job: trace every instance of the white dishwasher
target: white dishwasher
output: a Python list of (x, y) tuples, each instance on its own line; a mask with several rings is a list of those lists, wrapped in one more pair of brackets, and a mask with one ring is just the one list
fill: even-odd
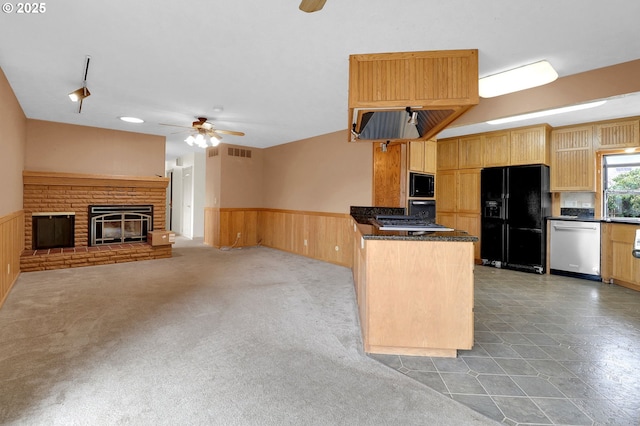
[(599, 221), (557, 220), (550, 220), (550, 273), (594, 280), (601, 280), (600, 263), (601, 228)]

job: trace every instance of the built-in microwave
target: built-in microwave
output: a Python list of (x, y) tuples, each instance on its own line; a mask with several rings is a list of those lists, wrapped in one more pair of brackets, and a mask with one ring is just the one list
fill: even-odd
[(434, 176), (429, 174), (425, 174), (410, 172), (409, 193), (409, 197), (434, 197)]

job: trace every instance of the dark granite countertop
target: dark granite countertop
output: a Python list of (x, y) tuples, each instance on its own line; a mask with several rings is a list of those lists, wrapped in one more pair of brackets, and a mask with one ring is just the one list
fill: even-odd
[(463, 242), (478, 242), (478, 237), (459, 230), (427, 232), (419, 231), (397, 231), (379, 230), (369, 221), (377, 215), (384, 214), (405, 214), (405, 210), (401, 208), (367, 207), (351, 207), (351, 215), (357, 223), (357, 225), (362, 234), (364, 239), (377, 240), (395, 240), (418, 241), (440, 241)]

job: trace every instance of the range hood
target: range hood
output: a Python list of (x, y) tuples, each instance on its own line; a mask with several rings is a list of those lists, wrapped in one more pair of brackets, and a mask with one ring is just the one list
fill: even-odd
[[(382, 109), (378, 110), (366, 109), (354, 109), (352, 129), (352, 136), (354, 140), (416, 140), (427, 139), (443, 129), (441, 123), (448, 122), (448, 118), (457, 112), (453, 109), (436, 109), (426, 110), (419, 107), (407, 107), (400, 109)], [(414, 112), (416, 119), (415, 124), (410, 123), (410, 118)]]
[[(350, 141), (415, 141), (432, 139), (466, 111), (479, 103), (478, 86), (477, 49), (461, 50), (381, 53), (349, 55), (349, 81), (348, 124)], [(415, 124), (407, 123), (415, 115)]]

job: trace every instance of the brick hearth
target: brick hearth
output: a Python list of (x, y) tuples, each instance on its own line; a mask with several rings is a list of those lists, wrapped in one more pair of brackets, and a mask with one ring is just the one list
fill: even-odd
[[(24, 239), (26, 248), (21, 257), (21, 271), (28, 271), (65, 268), (171, 257), (171, 246), (154, 246), (144, 243), (138, 243), (93, 247), (88, 247), (88, 210), (90, 205), (131, 205), (152, 204), (154, 208), (153, 230), (164, 230), (166, 221), (165, 207), (168, 179), (159, 177), (115, 176), (24, 171), (23, 175), (24, 189)], [(42, 212), (75, 212), (75, 247), (71, 248), (42, 250), (32, 250), (32, 214)]]
[(97, 247), (84, 247), (48, 249), (42, 250), (25, 250), (21, 256), (21, 271), (25, 272), (58, 269), (98, 265), (167, 258), (172, 256), (172, 246), (154, 246), (144, 243), (131, 243), (118, 245), (105, 245)]

